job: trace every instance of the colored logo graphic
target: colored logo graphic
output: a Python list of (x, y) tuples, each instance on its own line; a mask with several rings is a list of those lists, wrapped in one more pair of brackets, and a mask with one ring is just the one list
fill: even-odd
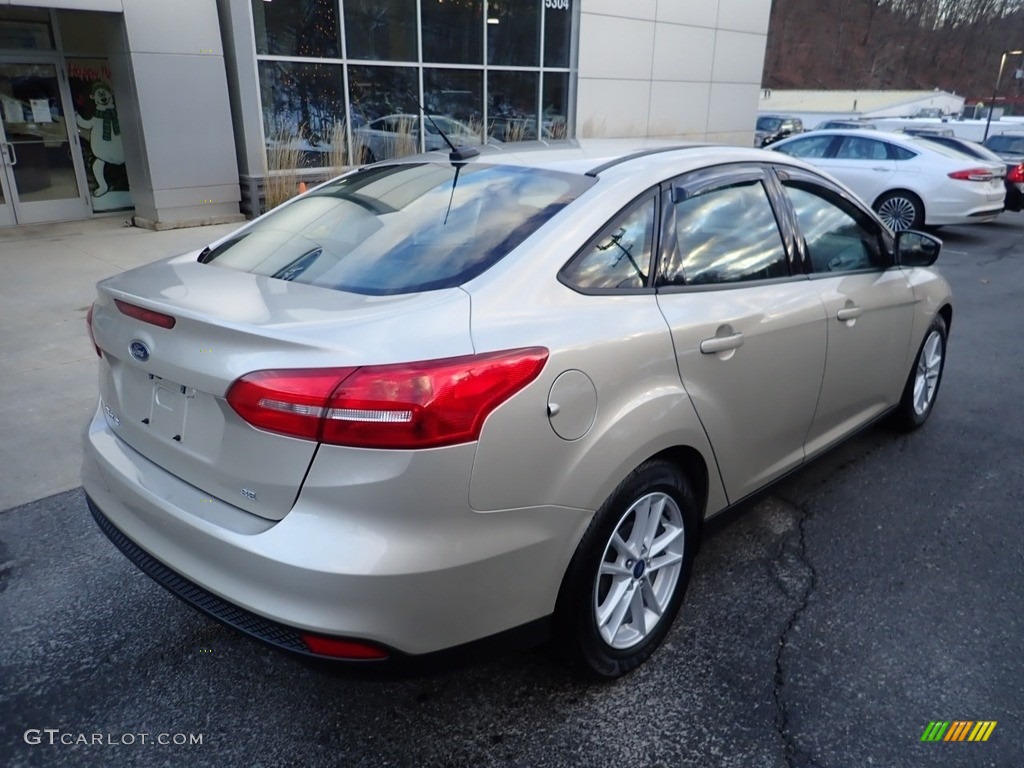
[(970, 741), (975, 742), (988, 741), (998, 721), (930, 721), (920, 739), (923, 742), (933, 742), (944, 741), (955, 742)]

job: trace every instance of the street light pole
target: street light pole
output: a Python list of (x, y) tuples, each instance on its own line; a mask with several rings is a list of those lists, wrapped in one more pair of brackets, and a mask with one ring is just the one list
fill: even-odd
[(990, 105), (989, 106), (985, 132), (984, 133), (983, 142), (988, 139), (993, 111), (995, 107), (995, 103), (1006, 61), (1008, 55), (1023, 55), (1024, 51), (1020, 50), (1013, 50), (1011, 51), (1003, 51), (1000, 62), (997, 78)]

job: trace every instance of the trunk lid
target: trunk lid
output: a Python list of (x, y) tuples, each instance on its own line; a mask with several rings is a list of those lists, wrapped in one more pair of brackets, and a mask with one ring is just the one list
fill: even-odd
[[(136, 269), (100, 283), (93, 315), (93, 334), (104, 355), (100, 365), (100, 396), (107, 421), (118, 436), (149, 460), (210, 495), (265, 518), (279, 520), (292, 508), (318, 443), (259, 430), (246, 423), (224, 399), (229, 387), (237, 378), (257, 370), (356, 366), (424, 360), (472, 353), (469, 295), (457, 288), (403, 295), (371, 296), (349, 293), (197, 263), (195, 253)], [(115, 305), (115, 299), (174, 317), (174, 328), (166, 329), (126, 315)]]

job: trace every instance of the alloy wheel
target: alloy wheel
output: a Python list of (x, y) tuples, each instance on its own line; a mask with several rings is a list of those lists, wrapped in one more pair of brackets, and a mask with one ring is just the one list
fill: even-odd
[(677, 588), (683, 568), (685, 533), (682, 513), (677, 502), (668, 494), (657, 492), (645, 495), (632, 504), (617, 524), (606, 546), (594, 587), (594, 616), (600, 636), (608, 646), (618, 650), (628, 649), (642, 642), (658, 625)]
[(923, 415), (930, 407), (934, 398), (941, 372), (943, 357), (943, 339), (941, 333), (937, 330), (932, 330), (922, 347), (917, 363), (912, 403), (915, 413), (919, 416)]
[(917, 210), (913, 201), (905, 197), (898, 196), (886, 199), (879, 207), (877, 212), (882, 221), (894, 231), (902, 231), (912, 227), (917, 215)]

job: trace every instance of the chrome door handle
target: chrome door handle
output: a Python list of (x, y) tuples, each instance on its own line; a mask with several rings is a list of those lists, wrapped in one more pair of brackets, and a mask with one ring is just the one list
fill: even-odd
[(743, 345), (743, 334), (738, 332), (731, 335), (722, 337), (715, 337), (703, 340), (700, 344), (700, 351), (705, 354), (713, 354), (738, 348)]
[(856, 306), (848, 307), (838, 310), (837, 315), (837, 319), (840, 321), (846, 321), (855, 319), (861, 315), (863, 311), (860, 307)]
[(873, 167), (872, 170), (875, 171), (882, 172), (886, 172), (890, 170), (889, 168), (883, 167)]
[(3, 143), (2, 145), (8, 164), (12, 167), (17, 164), (17, 157), (13, 145), (9, 143)]

